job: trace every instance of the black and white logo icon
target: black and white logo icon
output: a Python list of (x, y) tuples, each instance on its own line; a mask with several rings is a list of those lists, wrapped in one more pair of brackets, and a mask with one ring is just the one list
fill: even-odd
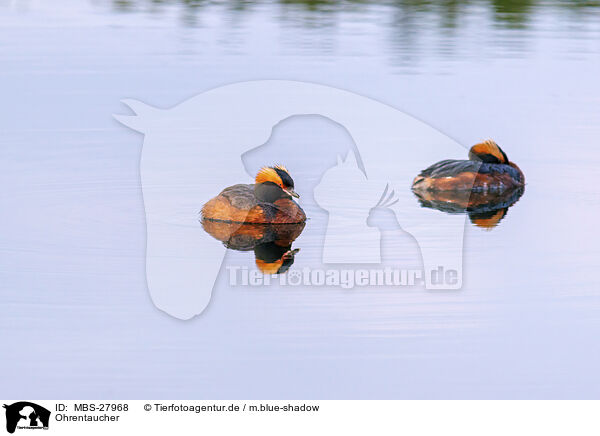
[(14, 433), (16, 429), (48, 429), (51, 412), (43, 407), (31, 402), (22, 401), (7, 405), (2, 405), (6, 410), (6, 430), (10, 433)]

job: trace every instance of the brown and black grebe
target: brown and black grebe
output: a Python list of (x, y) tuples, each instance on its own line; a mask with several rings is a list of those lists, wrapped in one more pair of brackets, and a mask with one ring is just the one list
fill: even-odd
[(285, 166), (278, 165), (270, 167), (264, 167), (258, 173), (255, 180), (255, 184), (237, 184), (224, 189), (220, 194), (206, 203), (203, 207), (201, 212), (203, 220), (208, 220), (232, 223), (281, 224), (304, 223), (307, 217), (302, 209), (291, 197), (300, 197), (294, 190), (294, 182)]
[(431, 191), (435, 192), (450, 191), (469, 191), (478, 193), (500, 193), (524, 186), (525, 178), (518, 166), (509, 160), (505, 152), (491, 139), (472, 146), (469, 152), (469, 160), (443, 160), (423, 170), (414, 180), (412, 185), (413, 191)]

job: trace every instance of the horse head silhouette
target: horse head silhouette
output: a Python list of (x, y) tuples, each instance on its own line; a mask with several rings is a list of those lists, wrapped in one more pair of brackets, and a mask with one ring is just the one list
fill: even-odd
[[(275, 125), (294, 115), (321, 115), (345, 127), (356, 144), (365, 172), (366, 181), (360, 178), (352, 166), (356, 157), (348, 156), (348, 168), (339, 168), (356, 183), (355, 190), (340, 191), (330, 199), (325, 193), (325, 187), (335, 186), (336, 181), (326, 175), (319, 189), (319, 204), (331, 206), (330, 219), (342, 218), (342, 209), (364, 233), (355, 243), (353, 263), (378, 262), (376, 230), (366, 225), (369, 210), (375, 206), (388, 184), (398, 199), (391, 207), (403, 229), (415, 237), (421, 250), (426, 275), (440, 266), (459, 270), (459, 279), (451, 285), (437, 285), (428, 280), (425, 287), (457, 288), (461, 287), (462, 245), (465, 217), (431, 217), (424, 208), (419, 214), (403, 216), (404, 208), (415, 206), (409, 183), (425, 164), (444, 156), (464, 155), (464, 148), (431, 127), (396, 109), (371, 99), (327, 86), (291, 81), (256, 81), (231, 84), (202, 93), (168, 110), (158, 109), (134, 100), (123, 100), (137, 115), (115, 115), (117, 120), (144, 135), (140, 166), (147, 230), (146, 273), (148, 286), (154, 305), (179, 319), (188, 319), (202, 312), (208, 305), (213, 287), (224, 258), (225, 249), (202, 230), (197, 220), (200, 206), (223, 187), (246, 180), (251, 183), (252, 175), (245, 173), (240, 157), (243, 153), (267, 142)], [(324, 260), (335, 261), (343, 247), (336, 236), (327, 234)], [(334, 222), (330, 222), (331, 231), (340, 227)], [(341, 204), (350, 194), (354, 199)]]

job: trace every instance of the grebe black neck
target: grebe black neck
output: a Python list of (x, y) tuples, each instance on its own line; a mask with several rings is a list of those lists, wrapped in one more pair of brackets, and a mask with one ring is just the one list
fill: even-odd
[(278, 200), (282, 198), (289, 198), (290, 196), (286, 194), (280, 186), (273, 182), (267, 181), (268, 182), (259, 183), (255, 184), (254, 189), (254, 193), (256, 198), (262, 202), (273, 203)]
[(258, 244), (254, 249), (256, 264), (261, 271), (266, 274), (281, 274), (286, 272), (291, 267), (294, 262), (294, 256), (300, 249), (291, 250), (291, 245), (278, 245), (277, 241), (260, 244)]

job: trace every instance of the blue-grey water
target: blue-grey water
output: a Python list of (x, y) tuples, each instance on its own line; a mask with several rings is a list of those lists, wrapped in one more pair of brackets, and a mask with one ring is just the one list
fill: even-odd
[[(600, 277), (598, 273), (600, 196), (597, 183), (600, 172), (600, 6), (597, 2), (525, 1), (270, 2), (72, 1), (0, 1), (0, 155), (0, 336), (4, 352), (0, 369), (0, 398), (600, 398)], [(494, 138), (527, 175), (526, 192), (491, 232), (467, 223), (464, 246), (464, 285), (460, 291), (432, 292), (417, 288), (373, 288), (231, 287), (223, 269), (207, 311), (190, 321), (180, 321), (156, 309), (149, 297), (145, 276), (145, 218), (140, 179), (141, 136), (117, 123), (111, 114), (127, 112), (119, 100), (134, 97), (158, 107), (168, 108), (209, 89), (242, 80), (285, 79), (321, 83), (370, 97), (409, 113), (467, 147), (483, 138)], [(276, 155), (268, 147), (244, 157), (248, 170), (280, 160), (291, 169), (310, 221), (294, 245), (301, 248), (292, 270), (317, 262), (327, 216), (312, 200), (316, 151), (331, 148), (332, 158), (351, 143), (344, 131), (320, 119), (300, 116), (279, 125), (271, 138), (285, 150)], [(252, 253), (230, 252), (225, 262), (255, 268)], [(408, 235), (385, 237), (382, 244), (404, 244), (419, 255), (414, 241)]]

